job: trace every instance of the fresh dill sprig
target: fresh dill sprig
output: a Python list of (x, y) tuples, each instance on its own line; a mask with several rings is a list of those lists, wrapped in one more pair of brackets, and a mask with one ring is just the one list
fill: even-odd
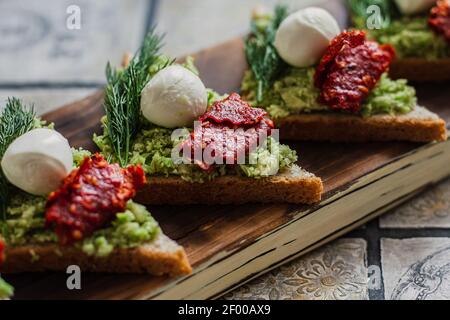
[[(3, 111), (0, 116), (0, 162), (3, 157), (9, 145), (17, 138), (34, 128), (36, 114), (35, 114), (33, 106), (28, 108), (24, 106), (20, 100), (16, 98), (8, 98), (5, 109)], [(0, 203), (1, 201), (0, 210), (0, 219), (6, 220), (6, 209), (9, 202), (10, 194), (10, 185), (0, 167)]]
[(381, 12), (381, 24), (382, 28), (386, 28), (391, 24), (392, 20), (399, 16), (399, 12), (394, 1), (390, 0), (347, 0), (348, 6), (350, 9), (354, 24), (360, 28), (366, 28), (367, 20), (372, 13), (368, 12), (368, 8), (373, 5), (378, 6)]
[(245, 53), (250, 67), (257, 82), (257, 89), (256, 94), (257, 102), (261, 102), (263, 99), (263, 94), (265, 89), (269, 88), (275, 78), (281, 71), (284, 68), (285, 64), (279, 55), (274, 45), (275, 37), (277, 31), (282, 21), (286, 18), (288, 11), (286, 6), (278, 5), (275, 9), (271, 22), (262, 28), (260, 24), (256, 21), (252, 22), (251, 34), (247, 39), (245, 45)]
[[(128, 165), (129, 154), (133, 140), (140, 127), (141, 110), (140, 109), (140, 97), (143, 89), (152, 76), (151, 67), (158, 62), (161, 56), (160, 52), (163, 37), (156, 34), (153, 28), (145, 38), (141, 47), (130, 62), (128, 66), (123, 70), (113, 68), (109, 62), (106, 68), (107, 86), (105, 90), (105, 98), (104, 107), (107, 119), (106, 126), (106, 130), (112, 146), (113, 157), (124, 167)], [(168, 62), (160, 67), (162, 68), (172, 62)]]

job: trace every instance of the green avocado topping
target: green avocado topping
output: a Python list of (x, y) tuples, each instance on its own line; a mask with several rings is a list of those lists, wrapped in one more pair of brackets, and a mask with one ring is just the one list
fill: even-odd
[(267, 177), (276, 174), (279, 170), (283, 170), (293, 165), (297, 160), (297, 153), (291, 149), (287, 145), (283, 145), (279, 143), (272, 138), (269, 138), (267, 142), (267, 148), (258, 148), (255, 152), (250, 154), (248, 164), (243, 165), (239, 165), (238, 170), (248, 177), (257, 178)]
[(125, 211), (117, 214), (110, 227), (99, 230), (90, 237), (83, 240), (82, 249), (86, 254), (101, 257), (109, 255), (115, 248), (126, 248), (135, 247), (149, 242), (155, 238), (161, 231), (157, 222), (150, 214), (145, 207), (132, 201), (129, 201)]
[(4, 279), (0, 278), (0, 300), (4, 299), (8, 299), (10, 297), (14, 294), (14, 288), (3, 280)]
[[(294, 114), (329, 111), (329, 108), (318, 103), (319, 91), (314, 85), (315, 68), (297, 68), (289, 67), (283, 75), (275, 82), (271, 88), (264, 93), (264, 97), (262, 105), (274, 119), (280, 119)], [(408, 86), (406, 80), (391, 80), (385, 73), (379, 81), (377, 85), (363, 104), (361, 111), (362, 116), (367, 117), (378, 114), (402, 114), (410, 112), (415, 108), (417, 100), (414, 88)], [(242, 90), (245, 97), (256, 104), (255, 97), (256, 88), (254, 79), (251, 71), (247, 71), (244, 77), (242, 85)]]
[[(428, 60), (432, 60), (449, 57), (450, 53), (449, 46), (443, 37), (436, 34), (433, 30), (429, 28), (427, 21), (427, 17), (404, 17), (394, 20), (391, 24), (380, 29), (368, 30), (369, 37), (382, 44), (390, 44), (395, 48), (398, 59), (409, 58), (424, 58)], [(365, 28), (364, 25), (359, 27)]]
[[(157, 223), (145, 207), (136, 203), (129, 201), (124, 212), (116, 214), (116, 217), (108, 227), (97, 231), (92, 235), (81, 242), (74, 244), (87, 254), (100, 257), (108, 256), (115, 248), (126, 248), (135, 247), (152, 240), (160, 233), (160, 229)], [(27, 194), (23, 192), (17, 192), (6, 211), (8, 215), (6, 220), (1, 220), (0, 224), (6, 224), (8, 232), (4, 237), (8, 246), (18, 246), (26, 244), (42, 244), (57, 243), (58, 239), (53, 231), (45, 227), (45, 209), (46, 199), (42, 197), (38, 197)], [(30, 258), (35, 259), (40, 258), (31, 256)]]
[[(317, 101), (320, 92), (314, 85), (314, 68), (288, 68), (283, 75), (278, 78), (269, 89), (264, 92), (262, 104), (273, 118), (277, 119), (285, 117), (290, 115), (304, 112), (308, 113), (316, 111), (326, 111), (328, 107), (320, 105)], [(241, 89), (246, 98), (254, 105), (256, 105), (256, 83), (254, 80), (253, 73), (249, 70), (245, 74)]]
[(415, 107), (417, 103), (416, 92), (414, 88), (407, 85), (407, 81), (402, 79), (398, 80), (391, 80), (385, 73), (376, 86), (371, 92), (364, 104), (361, 111), (362, 115), (367, 117), (372, 115), (381, 114), (389, 114), (393, 115), (398, 114), (405, 114), (411, 112)]
[[(390, 44), (396, 49), (397, 58), (401, 59), (408, 58), (423, 58), (429, 60), (445, 58), (450, 56), (450, 48), (444, 38), (433, 31), (429, 26), (428, 22), (429, 10), (425, 10), (422, 14), (411, 16), (402, 15), (394, 0), (347, 0), (354, 27), (358, 29), (367, 30), (369, 38), (370, 38), (382, 44)], [(369, 29), (370, 21), (375, 22), (374, 17), (374, 11), (368, 7), (375, 5), (381, 10), (381, 14), (378, 20), (381, 24)]]

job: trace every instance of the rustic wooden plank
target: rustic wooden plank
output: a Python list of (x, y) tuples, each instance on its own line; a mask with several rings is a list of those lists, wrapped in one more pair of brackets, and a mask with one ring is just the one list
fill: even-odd
[(56, 110), (45, 115), (44, 117), (47, 121), (55, 123), (55, 129), (63, 133), (68, 139), (71, 145), (76, 148), (81, 147), (91, 150), (97, 149), (92, 141), (92, 137), (94, 133), (100, 133), (101, 129), (99, 125), (101, 119), (104, 114), (102, 105), (103, 103), (103, 92), (97, 91), (96, 93), (80, 101), (72, 103), (63, 108)]

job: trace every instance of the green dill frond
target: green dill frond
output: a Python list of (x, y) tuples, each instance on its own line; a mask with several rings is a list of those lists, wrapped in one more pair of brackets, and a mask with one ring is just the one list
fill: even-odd
[[(107, 86), (105, 90), (105, 98), (104, 107), (107, 119), (105, 128), (111, 143), (114, 158), (124, 167), (128, 165), (129, 155), (133, 140), (140, 128), (140, 120), (141, 116), (140, 103), (141, 92), (154, 73), (150, 72), (153, 66), (160, 61), (161, 56), (160, 51), (162, 44), (162, 37), (156, 34), (153, 29), (146, 36), (142, 45), (129, 64), (124, 70), (114, 68), (108, 63), (106, 69)], [(162, 68), (174, 62), (171, 60), (160, 66)]]
[(274, 45), (275, 37), (277, 30), (281, 23), (286, 17), (288, 12), (287, 7), (279, 5), (275, 9), (271, 22), (267, 26), (262, 29), (256, 20), (252, 22), (252, 33), (247, 39), (245, 45), (245, 51), (247, 60), (257, 82), (257, 102), (261, 102), (263, 99), (263, 92), (270, 87), (273, 81), (285, 66), (284, 62), (280, 57)]
[[(3, 111), (0, 116), (0, 162), (10, 144), (16, 139), (27, 132), (33, 129), (35, 122), (35, 114), (33, 106), (29, 107), (25, 107), (19, 99), (15, 98), (8, 98), (5, 109)], [(10, 185), (0, 167), (0, 219), (6, 219), (6, 209), (9, 202), (10, 194)], [(3, 234), (5, 230), (0, 230)]]

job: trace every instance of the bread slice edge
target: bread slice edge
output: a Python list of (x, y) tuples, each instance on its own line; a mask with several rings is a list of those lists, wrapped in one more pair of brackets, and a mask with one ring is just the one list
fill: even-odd
[(275, 122), (280, 130), (280, 136), (282, 140), (313, 141), (350, 142), (391, 141), (428, 142), (447, 140), (448, 135), (445, 121), (435, 114), (423, 107), (417, 106), (413, 111), (407, 114), (399, 115), (377, 115), (365, 118), (358, 115), (343, 114), (335, 113), (319, 113), (292, 115)]
[(263, 203), (313, 204), (320, 201), (323, 190), (322, 180), (313, 174), (295, 165), (288, 170), (275, 176), (258, 179), (235, 176), (224, 176), (202, 183), (193, 183), (185, 181), (176, 176), (162, 177), (153, 176), (149, 178), (149, 184), (136, 196), (136, 201), (149, 205), (160, 205), (165, 204), (176, 205), (199, 204), (213, 205), (226, 204)]
[(415, 82), (441, 82), (450, 80), (450, 58), (446, 58), (431, 60), (423, 58), (407, 58), (403, 59), (394, 60), (391, 64), (389, 73), (392, 78), (397, 79), (403, 78)]
[(154, 240), (148, 243), (137, 247), (129, 248), (121, 248), (115, 249), (112, 253), (105, 257), (100, 257), (90, 256), (86, 254), (77, 247), (71, 246), (61, 246), (54, 244), (27, 245), (7, 247), (6, 252), (7, 259), (0, 267), (0, 272), (7, 274), (11, 273), (57, 271), (65, 271), (68, 266), (73, 265), (79, 266), (82, 272), (120, 273), (151, 274), (157, 276), (169, 275), (174, 276), (186, 275), (192, 273), (192, 268), (189, 262), (184, 248), (163, 234), (161, 232)]

